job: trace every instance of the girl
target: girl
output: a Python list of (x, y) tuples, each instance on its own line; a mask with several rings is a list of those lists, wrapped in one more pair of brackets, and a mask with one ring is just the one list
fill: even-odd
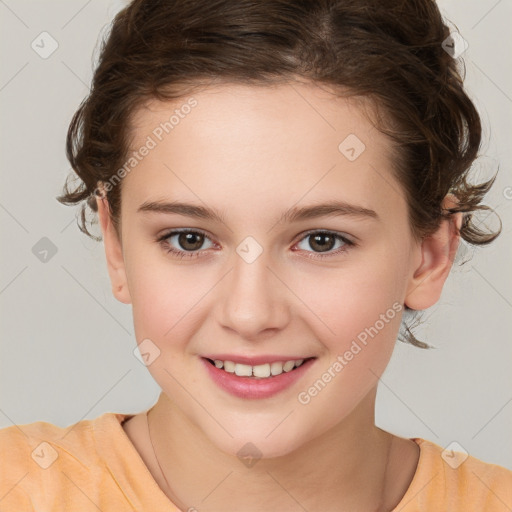
[[(117, 14), (96, 70), (90, 95), (74, 115), (68, 134), (67, 155), (82, 184), (57, 198), (65, 204), (85, 203), (98, 213), (113, 294), (121, 302), (132, 305), (139, 356), (163, 391), (156, 404), (136, 415), (110, 413), (63, 428), (41, 422), (1, 430), (3, 463), (0, 485), (1, 510), (309, 511), (503, 511), (512, 508), (512, 472), (420, 438), (406, 439), (375, 427), (374, 412), (377, 386), (399, 335), (419, 347), (425, 347), (402, 322), (404, 313), (426, 309), (438, 302), (461, 238), (474, 245), (490, 244), (500, 233), (487, 232), (472, 218), (493, 181), (470, 186), (466, 175), (479, 150), (481, 129), (478, 113), (464, 91), (455, 56), (455, 45), (434, 1), (330, 0), (198, 0), (134, 1)], [(90, 235), (83, 207), (81, 230)]]

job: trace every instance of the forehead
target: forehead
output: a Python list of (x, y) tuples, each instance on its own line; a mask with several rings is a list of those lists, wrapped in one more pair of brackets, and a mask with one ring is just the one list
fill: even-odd
[[(257, 129), (260, 137), (271, 136), (278, 131), (282, 143), (286, 133), (292, 132), (312, 139), (325, 137), (327, 131), (338, 132), (338, 137), (348, 130), (359, 131), (362, 138), (367, 131), (374, 132), (373, 124), (368, 118), (373, 116), (374, 104), (370, 99), (359, 96), (342, 96), (341, 90), (337, 93), (327, 86), (308, 82), (292, 82), (283, 84), (265, 85), (221, 84), (201, 89), (171, 101), (161, 101), (154, 98), (149, 99), (132, 114), (131, 123), (134, 145), (143, 142), (143, 137), (175, 114), (171, 130), (175, 134), (192, 128), (198, 138), (202, 135), (209, 138), (215, 134), (224, 139), (226, 135), (240, 139), (246, 136), (251, 137)], [(283, 127), (287, 127), (287, 132), (282, 132)]]
[(357, 197), (361, 205), (376, 207), (385, 200), (383, 193), (401, 196), (401, 191), (392, 174), (393, 157), (390, 142), (371, 122), (372, 104), (365, 99), (340, 97), (329, 90), (310, 83), (289, 83), (271, 86), (258, 86), (227, 84), (206, 88), (169, 102), (151, 100), (133, 115), (131, 151), (139, 152), (144, 145), (153, 146), (126, 177), (123, 186), (135, 200), (141, 202), (156, 194), (170, 195), (178, 190), (189, 198), (195, 195), (213, 201), (212, 192), (227, 202), (235, 190), (238, 198), (247, 197), (249, 206), (255, 194), (260, 198), (259, 207), (265, 202), (282, 201), (284, 196), (292, 204), (306, 194), (313, 201), (326, 195)]

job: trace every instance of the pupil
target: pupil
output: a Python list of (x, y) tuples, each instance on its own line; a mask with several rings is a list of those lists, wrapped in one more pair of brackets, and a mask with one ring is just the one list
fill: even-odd
[[(335, 238), (328, 234), (317, 234), (312, 237), (314, 241), (312, 245), (310, 242), (310, 246), (314, 249), (316, 248), (314, 246), (316, 243), (319, 247), (320, 251), (327, 251), (331, 249), (330, 245), (331, 245), (334, 239)], [(322, 243), (318, 241), (324, 239), (324, 238), (328, 240), (329, 241)]]
[[(202, 245), (202, 235), (197, 233), (182, 233), (179, 237), (179, 242), (182, 247), (188, 249), (192, 251), (199, 249)], [(192, 244), (192, 247), (187, 247), (187, 244)], [(194, 244), (194, 238), (198, 239)]]

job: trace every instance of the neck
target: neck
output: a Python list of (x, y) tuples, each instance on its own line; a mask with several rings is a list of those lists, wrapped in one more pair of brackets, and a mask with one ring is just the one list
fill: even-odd
[(148, 415), (150, 439), (161, 474), (155, 477), (170, 500), (183, 510), (196, 508), (203, 511), (214, 510), (232, 511), (271, 510), (331, 510), (384, 510), (387, 468), (390, 457), (392, 436), (374, 425), (374, 409), (376, 390), (375, 388), (341, 424), (283, 456), (259, 459), (252, 466), (245, 466), (240, 459), (217, 448), (163, 393)]

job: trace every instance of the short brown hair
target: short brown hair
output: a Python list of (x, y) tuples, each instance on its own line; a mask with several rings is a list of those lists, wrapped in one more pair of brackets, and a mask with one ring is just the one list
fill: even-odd
[[(434, 232), (442, 219), (456, 212), (463, 212), (461, 238), (471, 244), (486, 245), (501, 233), (482, 230), (473, 219), (473, 212), (491, 209), (480, 203), (496, 178), (477, 185), (470, 185), (466, 176), (480, 149), (481, 127), (479, 114), (463, 88), (462, 61), (453, 59), (442, 46), (450, 33), (434, 0), (135, 0), (115, 15), (108, 38), (103, 42), (90, 93), (80, 105), (70, 124), (67, 139), (67, 159), (82, 182), (72, 191), (66, 182), (63, 194), (56, 199), (64, 204), (82, 203), (80, 230), (97, 240), (87, 229), (86, 206), (96, 212), (96, 193), (99, 182), (107, 182), (127, 159), (131, 116), (149, 99), (172, 100), (215, 82), (267, 85), (290, 81), (298, 77), (355, 95), (371, 98), (382, 113), (379, 129), (390, 137), (396, 149), (395, 173), (407, 196), (411, 230), (418, 239)], [(118, 231), (122, 183), (106, 193), (114, 225)], [(457, 207), (442, 211), (442, 200), (450, 191), (458, 198)], [(406, 325), (403, 340), (425, 348)]]

